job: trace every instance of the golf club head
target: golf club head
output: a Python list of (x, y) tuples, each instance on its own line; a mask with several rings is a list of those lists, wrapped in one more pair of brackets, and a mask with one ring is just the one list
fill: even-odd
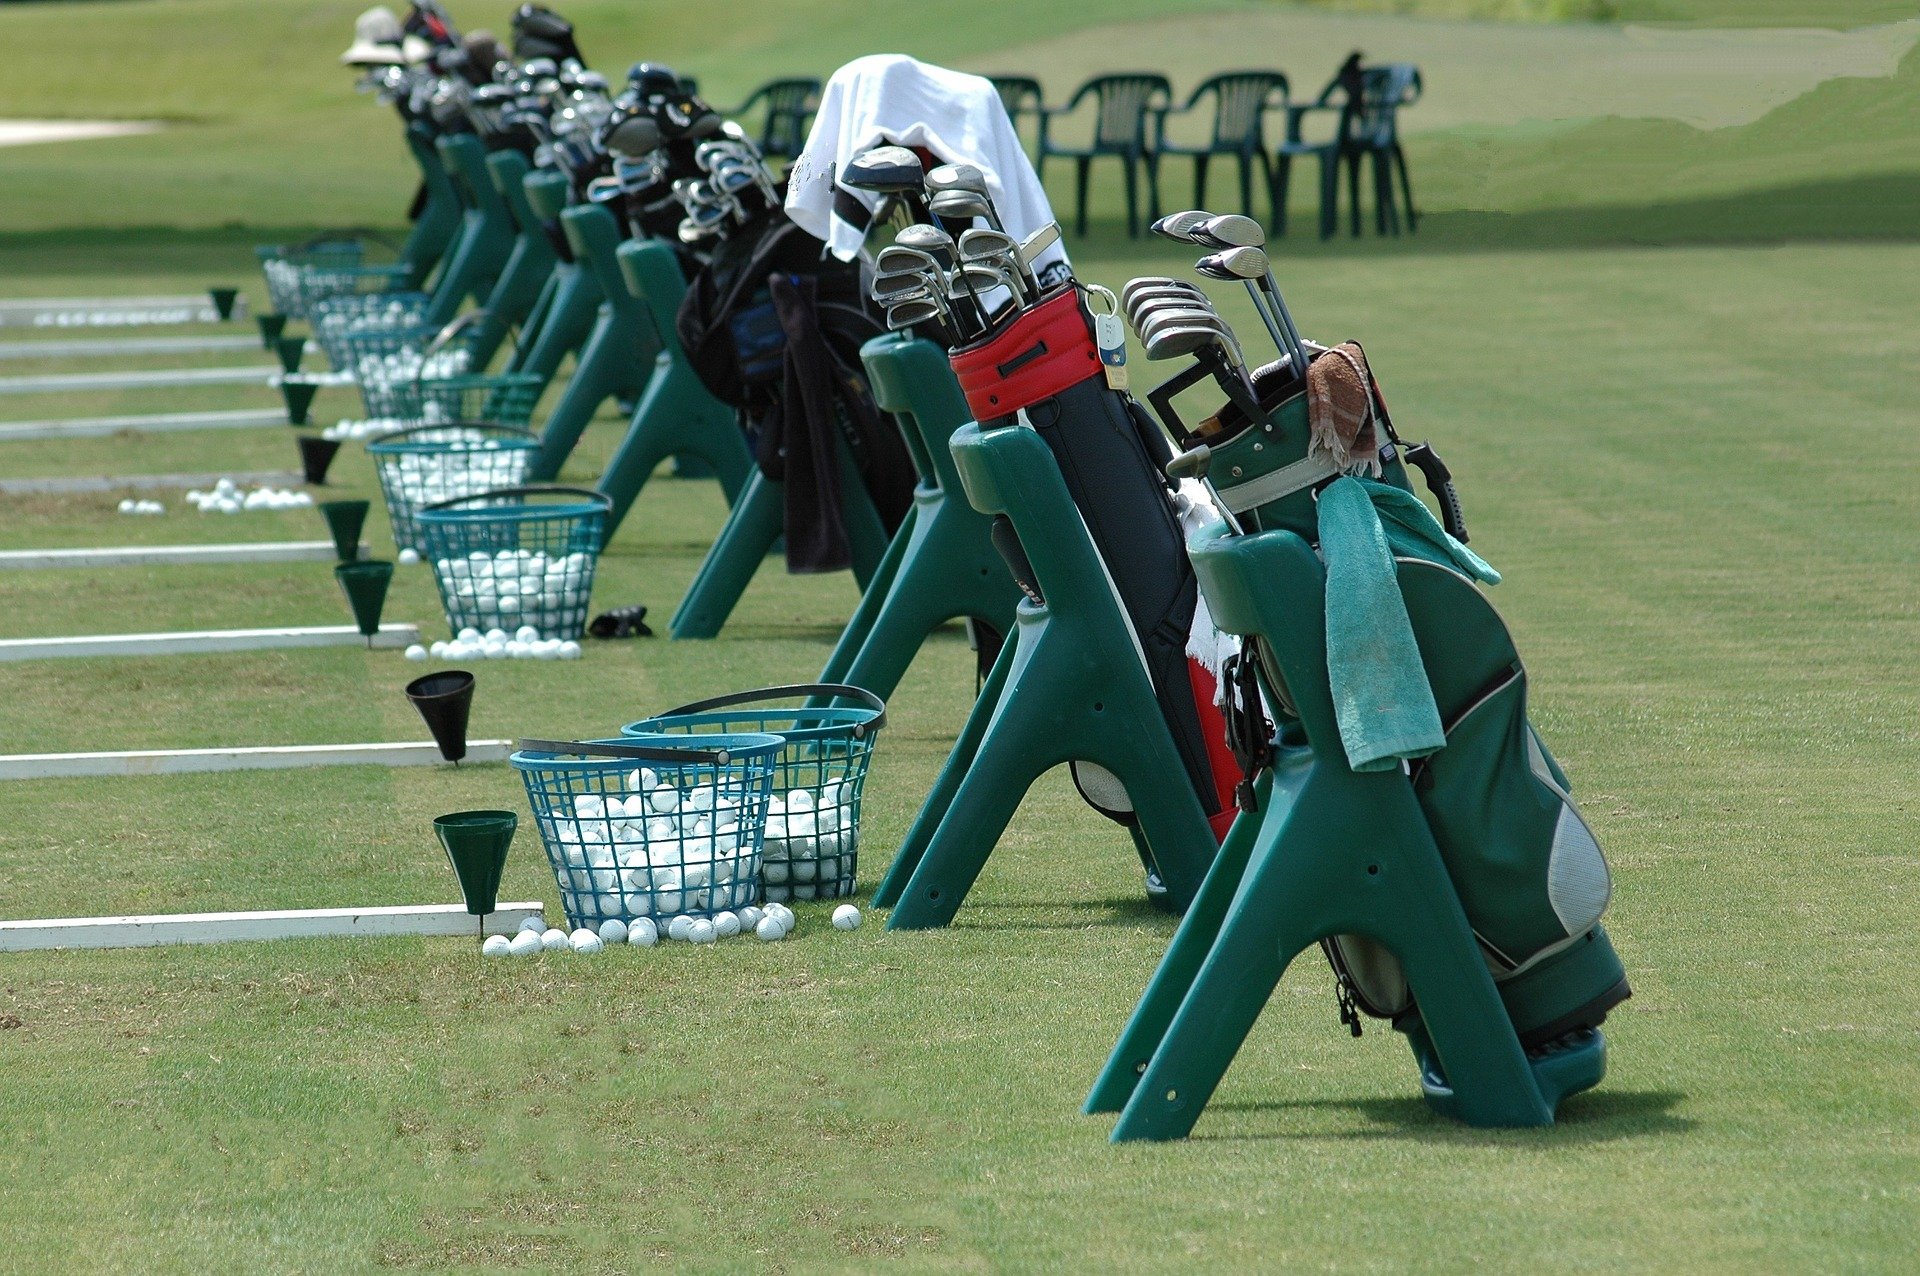
[(1208, 311), (1172, 306), (1141, 315), (1141, 321), (1136, 330), (1143, 342), (1150, 340), (1156, 333), (1178, 327), (1207, 327), (1226, 336), (1232, 332), (1217, 316)]
[[(934, 261), (943, 269), (950, 268), (955, 260), (955, 246), (953, 238), (945, 231), (937, 227), (919, 223), (902, 228), (896, 237), (894, 247), (916, 251)], [(887, 250), (883, 250), (880, 256), (884, 257)]]
[(1143, 341), (1149, 361), (1159, 361), (1195, 353), (1204, 347), (1222, 345), (1222, 336), (1217, 328), (1210, 326), (1171, 326), (1156, 331)]
[(1180, 242), (1196, 242), (1192, 236), (1195, 228), (1214, 218), (1215, 214), (1205, 210), (1187, 210), (1164, 216), (1153, 223), (1150, 229), (1157, 235)]
[(1180, 302), (1197, 308), (1214, 309), (1212, 299), (1198, 288), (1170, 286), (1144, 287), (1136, 290), (1123, 300), (1123, 309), (1131, 314), (1150, 302)]
[(908, 148), (890, 145), (870, 149), (853, 158), (839, 173), (839, 183), (851, 188), (881, 193), (895, 194), (924, 190), (925, 172), (918, 157)]
[(985, 196), (972, 190), (955, 188), (943, 191), (932, 196), (927, 207), (935, 216), (954, 221), (968, 221), (978, 218), (991, 219), (994, 212)]
[(975, 228), (964, 231), (957, 241), (957, 246), (960, 260), (964, 262), (998, 259), (1018, 260), (1021, 246), (1009, 235), (1000, 230)]
[(946, 310), (937, 302), (930, 298), (922, 300), (910, 300), (887, 308), (887, 323), (890, 330), (898, 331), (930, 322), (944, 322)]
[(969, 164), (956, 163), (939, 165), (925, 173), (925, 189), (932, 195), (951, 190), (964, 190), (976, 192), (984, 198), (988, 193), (988, 186), (985, 175), (978, 167)]
[(1019, 244), (1018, 252), (1023, 266), (1030, 267), (1038, 257), (1059, 242), (1061, 238), (1061, 230), (1058, 222), (1049, 222), (1048, 224), (1035, 231)]
[(1192, 232), (1196, 241), (1222, 248), (1249, 246), (1263, 248), (1266, 242), (1266, 233), (1259, 223), (1247, 216), (1235, 214), (1215, 216), (1195, 227)]
[(1242, 246), (1222, 250), (1202, 258), (1195, 265), (1196, 271), (1209, 277), (1226, 280), (1251, 281), (1263, 279), (1269, 270), (1269, 258), (1261, 248), (1250, 246)]
[(883, 248), (875, 259), (875, 276), (912, 273), (919, 274), (944, 271), (946, 265), (934, 254), (916, 247), (896, 243)]
[(932, 295), (928, 278), (914, 272), (874, 277), (869, 294), (876, 301), (884, 305), (890, 305), (901, 301), (923, 299)]
[(1150, 325), (1163, 321), (1169, 315), (1193, 316), (1198, 321), (1218, 323), (1224, 328), (1224, 322), (1210, 306), (1200, 305), (1188, 298), (1170, 297), (1143, 301), (1127, 311), (1128, 321), (1137, 333), (1144, 332)]
[(1128, 280), (1119, 291), (1123, 304), (1128, 297), (1141, 290), (1166, 288), (1187, 290), (1199, 294), (1202, 290), (1189, 280), (1168, 276), (1143, 276)]

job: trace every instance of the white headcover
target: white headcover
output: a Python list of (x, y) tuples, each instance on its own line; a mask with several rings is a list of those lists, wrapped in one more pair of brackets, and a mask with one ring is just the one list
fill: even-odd
[[(865, 231), (833, 216), (832, 175), (855, 156), (878, 145), (895, 144), (928, 150), (943, 162), (971, 164), (985, 173), (994, 204), (1007, 232), (1020, 240), (1054, 220), (1046, 194), (993, 85), (987, 79), (924, 63), (903, 55), (883, 54), (857, 58), (838, 69), (827, 82), (808, 139), (793, 168), (785, 207), (791, 220), (826, 243), (835, 256), (848, 261), (856, 255)], [(1067, 256), (1057, 243), (1035, 262), (1036, 272)], [(864, 191), (849, 191), (871, 210), (881, 197)]]

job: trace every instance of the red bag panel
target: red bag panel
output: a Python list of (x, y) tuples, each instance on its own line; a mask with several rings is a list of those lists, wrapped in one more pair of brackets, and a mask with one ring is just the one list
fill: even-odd
[(1009, 416), (1023, 408), (1053, 396), (1103, 371), (1093, 334), (1075, 289), (1069, 288), (1023, 312), (1006, 331), (980, 345), (952, 352), (950, 362), (976, 422)]

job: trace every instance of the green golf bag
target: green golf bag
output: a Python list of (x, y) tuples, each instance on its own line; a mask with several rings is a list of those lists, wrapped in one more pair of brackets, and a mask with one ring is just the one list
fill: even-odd
[[(1534, 1052), (1598, 1023), (1630, 992), (1624, 971), (1599, 921), (1612, 891), (1608, 866), (1597, 842), (1570, 795), (1567, 778), (1527, 718), (1525, 670), (1503, 621), (1454, 558), (1399, 550), (1393, 564), (1446, 742), (1438, 751), (1402, 765), (1521, 1045)], [(1309, 444), (1308, 395), (1282, 364), (1261, 371), (1254, 384), (1265, 419), (1251, 422), (1231, 404), (1209, 423), (1219, 427), (1203, 439), (1187, 431), (1159, 391), (1149, 397), (1190, 451), (1174, 467), (1203, 471), (1246, 534), (1286, 529), (1320, 549), (1318, 494), (1340, 471)], [(1342, 1017), (1358, 1036), (1358, 1011), (1389, 1020), (1419, 1044), (1419, 1010), (1396, 956), (1368, 938), (1342, 934), (1322, 943), (1338, 978)], [(1262, 639), (1242, 654), (1228, 726), (1245, 766), (1273, 738), (1261, 716), (1263, 703), (1273, 708), (1281, 745), (1302, 741), (1278, 661)], [(1422, 470), (1440, 502), (1448, 532), (1464, 542), (1465, 530), (1446, 469), (1425, 445), (1409, 448), (1396, 437), (1376, 383), (1369, 383), (1374, 423), (1379, 429), (1380, 482), (1408, 490), (1407, 463)]]

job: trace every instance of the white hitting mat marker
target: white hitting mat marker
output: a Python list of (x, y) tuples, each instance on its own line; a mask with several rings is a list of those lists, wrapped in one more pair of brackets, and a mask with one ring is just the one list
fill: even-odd
[(254, 365), (250, 366), (31, 375), (0, 377), (0, 395), (17, 395), (156, 388), (175, 388), (210, 385), (269, 385), (282, 371), (277, 365)]
[[(103, 298), (27, 298), (0, 300), (0, 328), (13, 327), (64, 329), (103, 327), (158, 326), (229, 322), (220, 315), (208, 294)], [(237, 299), (231, 318), (238, 319), (245, 315), (244, 299)]]
[(513, 935), (527, 917), (544, 917), (544, 905), (537, 901), (502, 903), (483, 919), (470, 915), (461, 904), (141, 915), (0, 921), (0, 952), (58, 949), (100, 949), (320, 937), (385, 936), (479, 936), (483, 920), (486, 934)]
[(146, 432), (168, 432), (202, 429), (250, 428), (287, 425), (287, 412), (283, 409), (252, 409), (0, 422), (0, 442), (114, 435), (125, 431)]
[[(198, 564), (275, 563), (330, 561), (337, 555), (332, 541), (310, 541), (192, 545), (146, 546), (0, 551), (0, 569), (45, 569)], [(360, 547), (363, 557), (371, 550), (364, 542)]]
[[(446, 765), (435, 743), (398, 742), (332, 745), (262, 746), (220, 748), (0, 755), (0, 780), (129, 776), (302, 768), (318, 766), (353, 765), (407, 766)], [(512, 752), (512, 741), (501, 740), (468, 741), (465, 763), (505, 761)]]
[(238, 485), (288, 487), (303, 484), (303, 475), (292, 471), (258, 471), (226, 474), (215, 473), (61, 477), (32, 479), (0, 479), (0, 495), (51, 494), (139, 490), (212, 488), (223, 477)]
[[(195, 654), (270, 649), (362, 646), (367, 641), (354, 626), (339, 625), (137, 634), (112, 634), (0, 640), (0, 662), (55, 658)], [(421, 642), (417, 625), (394, 623), (383, 624), (370, 642), (377, 649), (401, 648)]]

